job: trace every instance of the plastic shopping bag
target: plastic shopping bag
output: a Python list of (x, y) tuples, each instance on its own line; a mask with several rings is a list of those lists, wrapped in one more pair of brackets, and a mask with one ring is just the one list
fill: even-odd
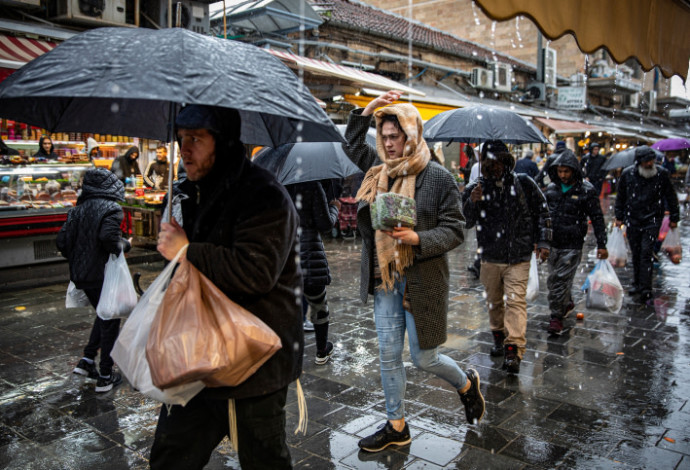
[(581, 288), (586, 292), (586, 307), (606, 310), (612, 313), (618, 313), (622, 307), (623, 289), (613, 268), (608, 260), (599, 260)]
[(608, 255), (608, 260), (613, 267), (625, 267), (627, 260), (627, 247), (623, 231), (620, 227), (614, 227), (608, 239), (607, 247)]
[(204, 384), (198, 381), (167, 389), (164, 391), (154, 386), (152, 380), (148, 362), (146, 359), (145, 350), (151, 326), (164, 295), (174, 269), (179, 259), (184, 252), (185, 246), (165, 268), (146, 291), (124, 325), (110, 354), (132, 386), (145, 395), (162, 403), (184, 405), (204, 388)]
[(667, 213), (662, 220), (662, 223), (660, 228), (658, 237), (658, 241), (664, 241), (669, 231), (670, 227), (670, 217)]
[(535, 300), (538, 296), (539, 292), (539, 278), (538, 265), (537, 261), (536, 254), (533, 252), (531, 257), (529, 275), (526, 293), (526, 300), (531, 301)]
[(111, 254), (108, 262), (106, 263), (104, 279), (99, 302), (96, 309), (97, 315), (104, 320), (108, 320), (125, 317), (129, 315), (137, 304), (137, 297), (130, 272), (122, 250), (118, 256)]
[(152, 325), (146, 349), (146, 354), (154, 384), (162, 390), (201, 379), (208, 387), (237, 386), (248, 378), (282, 346), (281, 340), (275, 332), (256, 316), (231, 300), (187, 260), (183, 260), (174, 275), (159, 307)]
[(88, 307), (91, 305), (89, 300), (84, 291), (80, 289), (76, 288), (75, 284), (70, 280), (66, 294), (65, 303), (66, 308), (73, 308)]
[(675, 264), (679, 264), (682, 260), (682, 247), (679, 233), (677, 228), (671, 228), (668, 233), (661, 247), (666, 253), (671, 261)]

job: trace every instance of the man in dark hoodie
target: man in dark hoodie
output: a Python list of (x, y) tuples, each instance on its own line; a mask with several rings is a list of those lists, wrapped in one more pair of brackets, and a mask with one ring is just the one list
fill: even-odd
[(124, 183), (128, 183), (128, 179), (141, 175), (141, 171), (138, 164), (138, 158), (140, 153), (138, 147), (133, 146), (128, 149), (126, 153), (114, 160), (111, 167), (111, 171), (118, 177), (118, 179)]
[(680, 217), (678, 198), (671, 182), (668, 170), (655, 164), (656, 156), (655, 151), (646, 145), (635, 148), (635, 163), (623, 170), (618, 183), (615, 205), (615, 226), (621, 226), (624, 222), (627, 227), (627, 235), (632, 254), (633, 268), (633, 286), (627, 291), (632, 295), (640, 294), (639, 301), (644, 304), (653, 300), (652, 287), (654, 248), (666, 209), (670, 212), (670, 228), (676, 228)]
[[(98, 305), (104, 280), (105, 266), (111, 254), (119, 254), (122, 250), (129, 251), (130, 243), (121, 237), (120, 225), (123, 219), (123, 211), (118, 202), (124, 201), (124, 186), (112, 173), (101, 167), (85, 172), (81, 193), (74, 208), (69, 211), (67, 220), (57, 235), (57, 248), (69, 261), (70, 279), (77, 288), (83, 290), (94, 308)], [(112, 371), (113, 361), (110, 354), (119, 333), (121, 319), (103, 320), (97, 315), (83, 357), (78, 363), (73, 372), (97, 380), (95, 392), (107, 392), (121, 382), (121, 374)], [(95, 364), (95, 358), (100, 348), (100, 375)]]
[(565, 141), (557, 141), (554, 152), (548, 156), (535, 180), (538, 186), (543, 189), (550, 184), (549, 169), (558, 158), (560, 157), (561, 153), (567, 149)]
[(542, 261), (548, 259), (551, 236), (551, 222), (545, 198), (533, 180), (525, 175), (512, 172), (515, 161), (505, 145), (498, 141), (489, 141), (482, 147), (481, 164), (481, 175), (478, 180), (468, 185), (463, 194), (463, 211), (469, 228), (477, 225), (477, 239), (482, 258), (480, 279), (485, 288), (491, 329), (495, 344), (491, 351), (491, 356), (504, 356), (503, 368), (511, 374), (517, 374), (525, 351), (527, 314), (525, 299), (529, 273), (531, 255), (535, 250)]
[(242, 468), (291, 469), (290, 455), (286, 442), (286, 416), (284, 408), (289, 384), (297, 379), (301, 372), (304, 343), (301, 301), (302, 280), (298, 254), (298, 216), (290, 196), (269, 172), (249, 161), (240, 138), (241, 120), (237, 110), (190, 104), (176, 116), (177, 137), (187, 175), (186, 179), (175, 184), (174, 190), (188, 197), (180, 202), (183, 220), (162, 224), (157, 250), (169, 261), (188, 243), (185, 258), (229, 298), (259, 318), (279, 335), (283, 346), (246, 381), (234, 387), (205, 388), (183, 407), (178, 405), (162, 408), (151, 451), (150, 464), (152, 469), (202, 469), (208, 461), (215, 447), (229, 432), (229, 399), (233, 399), (236, 416), (239, 460)]
[(572, 151), (566, 149), (549, 169), (550, 183), (545, 192), (553, 227), (549, 264), (550, 272), (547, 283), (548, 287), (548, 298), (551, 315), (548, 331), (552, 334), (561, 334), (563, 330), (563, 321), (575, 308), (571, 295), (572, 284), (580, 262), (584, 242), (588, 229), (587, 218), (591, 220), (597, 242), (597, 258), (605, 259), (609, 256), (606, 248), (607, 238), (603, 216), (597, 193), (592, 184), (584, 180), (579, 162)]
[(44, 135), (40, 137), (39, 144), (39, 149), (36, 154), (33, 155), (34, 158), (45, 160), (50, 160), (55, 161), (58, 159), (58, 155), (55, 153), (53, 144), (52, 139), (48, 136)]

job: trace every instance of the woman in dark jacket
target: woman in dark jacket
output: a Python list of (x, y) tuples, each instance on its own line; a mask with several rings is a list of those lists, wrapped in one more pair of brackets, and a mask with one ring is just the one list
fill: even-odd
[[(69, 262), (70, 278), (77, 288), (83, 290), (94, 308), (98, 305), (104, 278), (105, 266), (111, 254), (116, 254), (130, 249), (130, 243), (121, 237), (120, 225), (123, 219), (123, 211), (118, 202), (124, 201), (124, 186), (112, 173), (102, 168), (98, 168), (85, 172), (82, 191), (75, 207), (69, 211), (67, 220), (57, 236), (57, 248)], [(121, 382), (121, 375), (112, 371), (113, 363), (110, 353), (119, 333), (120, 319), (102, 320), (97, 315), (88, 342), (84, 350), (84, 356), (74, 369), (74, 373), (86, 376), (91, 379), (97, 379), (96, 392), (107, 392)], [(100, 364), (100, 376), (94, 362), (99, 349), (101, 353)]]
[(309, 308), (310, 315), (308, 319), (313, 322), (317, 349), (315, 362), (318, 366), (327, 363), (333, 351), (333, 343), (328, 341), (329, 315), (329, 309), (326, 296), (326, 286), (331, 283), (331, 279), (328, 262), (320, 233), (329, 232), (337, 221), (339, 209), (337, 200), (329, 202), (322, 184), (317, 181), (313, 181), (285, 186), (296, 206), (300, 220), (300, 261), (304, 283), (304, 295)]
[(126, 183), (128, 178), (142, 174), (138, 164), (138, 158), (140, 153), (138, 147), (133, 146), (128, 149), (126, 153), (114, 160), (111, 167), (111, 171), (116, 175), (118, 179), (124, 183)]
[(32, 156), (35, 158), (49, 160), (58, 160), (58, 155), (54, 151), (54, 147), (51, 138), (45, 135), (42, 135), (39, 141), (39, 149), (37, 153)]

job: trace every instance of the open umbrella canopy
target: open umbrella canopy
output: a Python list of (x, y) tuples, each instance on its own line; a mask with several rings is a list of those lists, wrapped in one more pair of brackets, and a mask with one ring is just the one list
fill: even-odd
[(347, 156), (340, 143), (330, 142), (285, 144), (277, 149), (268, 148), (258, 153), (253, 161), (258, 165), (263, 167), (272, 172), (283, 185), (295, 184), (303, 182), (333, 179), (339, 179), (362, 172)]
[(242, 119), (242, 139), (245, 143), (276, 146), (286, 142), (305, 141), (342, 141), (342, 137), (307, 89), (287, 66), (267, 52), (253, 45), (206, 36), (179, 28), (155, 30), (142, 28), (98, 28), (79, 34), (27, 64), (0, 84), (0, 116), (42, 127), (50, 131), (107, 133), (171, 141), (169, 122), (183, 104), (202, 104), (239, 109)]
[[(630, 147), (622, 151), (615, 153), (609, 157), (606, 162), (602, 166), (602, 170), (613, 170), (619, 168), (624, 168), (634, 164), (635, 160), (635, 153), (636, 147)], [(663, 159), (663, 153), (656, 150), (655, 151), (657, 159)]]
[(668, 151), (674, 151), (686, 149), (690, 149), (690, 141), (686, 139), (682, 138), (671, 138), (667, 139), (664, 139), (656, 142), (650, 147), (663, 152)]
[(423, 137), (428, 141), (452, 141), (468, 143), (479, 143), (494, 140), (515, 144), (532, 142), (539, 143), (551, 143), (532, 123), (515, 113), (505, 109), (488, 106), (470, 106), (440, 113), (426, 122)]

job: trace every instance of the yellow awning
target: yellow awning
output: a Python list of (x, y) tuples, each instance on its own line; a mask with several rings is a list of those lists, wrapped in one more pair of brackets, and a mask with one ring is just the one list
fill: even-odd
[(544, 35), (553, 40), (572, 32), (582, 52), (590, 54), (604, 46), (617, 63), (622, 63), (634, 56), (647, 71), (657, 66), (666, 78), (676, 74), (686, 80), (690, 58), (690, 6), (683, 0), (476, 0), (484, 12), (493, 19), (501, 22), (522, 14), (533, 20)]
[[(457, 107), (423, 102), (411, 100), (411, 102), (419, 111), (423, 121), (427, 121), (439, 113), (450, 110), (457, 109)], [(360, 95), (352, 95), (346, 94), (344, 97), (346, 101), (359, 107), (364, 107), (376, 97)], [(408, 101), (400, 100), (395, 103), (408, 103)]]

